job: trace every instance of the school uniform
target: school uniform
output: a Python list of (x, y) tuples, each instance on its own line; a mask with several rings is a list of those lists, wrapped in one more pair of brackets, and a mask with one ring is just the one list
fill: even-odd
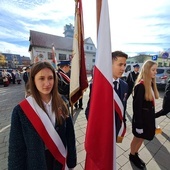
[(23, 81), (24, 79), (25, 84), (27, 84), (29, 77), (29, 73), (28, 72), (24, 72), (23, 77)]
[(58, 90), (61, 95), (63, 95), (69, 102), (69, 97), (70, 83), (70, 79), (68, 75), (61, 69), (59, 68), (57, 72), (58, 80)]
[(136, 80), (139, 74), (139, 72), (131, 71), (133, 72), (130, 72), (128, 76), (126, 81), (128, 85), (128, 89), (127, 100), (131, 94)]
[[(155, 111), (154, 100), (152, 101), (146, 101), (145, 96), (145, 88), (143, 84), (141, 83), (140, 83), (136, 85), (134, 89), (133, 104), (133, 109), (132, 126), (132, 131), (134, 135), (134, 136), (148, 140), (152, 140), (154, 138), (155, 134)], [(143, 129), (143, 133), (140, 134), (136, 132), (136, 128), (139, 129)]]
[[(117, 86), (117, 90), (114, 91), (118, 94), (116, 95), (118, 95), (123, 107), (123, 114), (122, 112), (123, 116), (122, 114), (123, 120), (123, 123), (122, 121), (120, 118), (118, 113), (116, 112), (118, 111), (115, 111), (115, 115), (116, 131), (116, 137), (120, 136), (119, 135), (119, 132), (121, 128), (122, 124), (122, 122), (125, 126), (124, 127), (126, 130), (126, 114), (125, 116), (126, 110), (127, 100), (128, 86), (126, 82), (121, 79), (119, 79), (115, 81), (118, 81)], [(115, 79), (114, 81), (113, 79), (113, 85), (114, 83)], [(114, 89), (116, 88), (114, 85)]]
[[(62, 170), (63, 166), (62, 165), (59, 161), (55, 159), (46, 146), (44, 142), (37, 131), (36, 132), (35, 128), (26, 115), (20, 105), (17, 105), (14, 109), (12, 115), (11, 124), (11, 128), (9, 140), (9, 146), (8, 169), (11, 170), (50, 170)], [(59, 124), (55, 123), (54, 127), (60, 138), (64, 146), (67, 150), (67, 156), (66, 161), (68, 168), (74, 168), (76, 165), (76, 156), (75, 137), (73, 125), (71, 117), (67, 117), (64, 121), (62, 125), (57, 125)], [(49, 165), (53, 167), (49, 169)]]

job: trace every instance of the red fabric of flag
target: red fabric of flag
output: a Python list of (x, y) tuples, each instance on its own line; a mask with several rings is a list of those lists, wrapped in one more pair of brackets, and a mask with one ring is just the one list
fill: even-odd
[(108, 4), (107, 0), (102, 1), (100, 18), (99, 22), (97, 46), (96, 61), (94, 69), (94, 73), (92, 89), (91, 95), (90, 108), (87, 127), (86, 132), (85, 145), (86, 153), (85, 170), (116, 170), (116, 161), (115, 150), (116, 144), (115, 140), (114, 119), (114, 113), (113, 90), (112, 66), (111, 46), (110, 33), (110, 24), (109, 17)]

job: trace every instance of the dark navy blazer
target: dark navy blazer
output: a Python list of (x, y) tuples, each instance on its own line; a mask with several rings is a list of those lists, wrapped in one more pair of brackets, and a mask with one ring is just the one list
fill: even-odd
[[(35, 129), (31, 123), (23, 112), (23, 111), (19, 105), (17, 105), (14, 109), (12, 115), (11, 124), (11, 128), (9, 140), (9, 149), (8, 166), (8, 170), (47, 170), (46, 160), (45, 155), (45, 147), (44, 143)], [(70, 168), (74, 168), (76, 165), (76, 153), (75, 138), (74, 129), (71, 117), (68, 117), (65, 122), (61, 125), (55, 125), (55, 128), (64, 144), (67, 148), (68, 152), (67, 161), (67, 166)], [(61, 164), (57, 161), (55, 163), (56, 167), (54, 169), (60, 170), (62, 168)]]
[[(128, 88), (128, 84), (124, 81), (121, 79), (119, 79), (119, 95), (118, 95), (123, 105), (124, 109), (123, 117), (123, 121), (126, 122), (126, 115), (125, 117), (126, 110), (127, 100)], [(116, 129), (116, 138), (118, 135), (119, 131), (121, 127), (121, 122), (117, 114), (115, 114)]]
[[(127, 102), (128, 85), (126, 82), (121, 79), (119, 81), (119, 90), (120, 92), (119, 97), (122, 102), (124, 109), (124, 113), (123, 118), (124, 122), (126, 121), (125, 114)], [(92, 82), (90, 85), (90, 89), (89, 98), (85, 112), (85, 114), (88, 121), (89, 112), (90, 104), (90, 99), (92, 87)], [(116, 126), (116, 136), (118, 136), (118, 132), (119, 132), (121, 126), (121, 122), (117, 114), (116, 114), (115, 118)]]

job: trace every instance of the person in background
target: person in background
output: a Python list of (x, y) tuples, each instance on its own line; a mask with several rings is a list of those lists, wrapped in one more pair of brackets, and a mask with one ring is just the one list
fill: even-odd
[[(116, 133), (117, 143), (119, 139), (118, 139), (120, 134), (119, 133), (122, 126), (122, 123), (126, 129), (126, 122), (125, 113), (126, 109), (127, 101), (128, 86), (126, 82), (120, 78), (125, 70), (126, 65), (126, 61), (128, 57), (129, 56), (125, 53), (121, 51), (115, 51), (113, 52), (112, 53), (112, 67), (113, 79), (114, 89), (116, 94), (115, 94), (118, 98), (119, 102), (121, 102), (121, 104), (123, 112), (121, 116), (120, 115), (116, 109), (115, 112), (115, 117), (116, 129)], [(89, 95), (89, 100), (87, 104), (86, 111), (85, 109), (85, 114), (88, 121), (90, 106), (90, 99), (91, 97)], [(93, 85), (91, 82), (90, 87), (90, 93), (91, 95), (91, 90), (93, 90)]]
[(16, 70), (16, 75), (15, 73), (17, 83), (20, 84), (21, 84), (21, 75), (19, 71), (20, 70)]
[(133, 94), (133, 107), (132, 128), (132, 132), (134, 136), (130, 146), (130, 152), (129, 159), (134, 165), (140, 169), (144, 169), (145, 167), (145, 163), (139, 158), (138, 153), (141, 146), (144, 140), (151, 140), (154, 138), (155, 134), (156, 127), (155, 126), (155, 99), (159, 99), (159, 93), (157, 89), (156, 80), (157, 67), (157, 63), (153, 61), (149, 60), (147, 60), (143, 65), (140, 72), (135, 84)]
[(165, 90), (165, 91), (163, 99), (162, 109), (155, 114), (155, 118), (160, 118), (158, 117), (163, 116), (169, 113), (170, 111), (170, 79), (169, 79), (166, 85)]
[(136, 80), (139, 74), (139, 70), (140, 68), (139, 64), (135, 64), (134, 66), (133, 64), (134, 70), (131, 72), (130, 72), (128, 76), (126, 81), (128, 85), (128, 89), (127, 100), (131, 94)]
[(90, 100), (92, 91), (92, 87), (93, 79), (92, 77), (89, 87), (90, 91), (89, 92), (89, 97), (85, 111), (85, 115), (87, 120), (88, 120), (89, 114), (90, 104)]
[(4, 70), (6, 69), (2, 70), (2, 74), (3, 82), (4, 87), (7, 87), (9, 85), (8, 74), (6, 70)]
[(12, 80), (13, 84), (15, 84), (16, 76), (15, 78), (16, 71), (14, 70), (13, 69), (11, 74), (12, 76)]
[(58, 64), (59, 68), (57, 72), (58, 80), (58, 90), (61, 95), (68, 101), (69, 101), (69, 97), (70, 83), (70, 77), (66, 74), (69, 74), (70, 70), (70, 61), (62, 61)]
[(9, 139), (9, 149), (8, 166), (8, 170), (33, 170), (31, 169), (40, 170), (60, 170), (67, 169), (67, 166), (71, 170), (76, 166), (77, 158), (76, 154), (75, 137), (74, 128), (72, 120), (70, 116), (69, 111), (65, 103), (62, 99), (58, 91), (57, 77), (54, 69), (50, 63), (46, 62), (37, 62), (31, 69), (29, 84), (31, 92), (31, 95), (19, 103), (14, 109), (12, 113), (11, 121), (11, 125)]
[(25, 83), (25, 85), (26, 85), (29, 79), (30, 69), (30, 67), (26, 67), (25, 71), (23, 75), (23, 79)]
[(83, 106), (83, 98), (80, 98), (74, 105), (77, 110), (78, 108), (82, 110), (84, 109)]

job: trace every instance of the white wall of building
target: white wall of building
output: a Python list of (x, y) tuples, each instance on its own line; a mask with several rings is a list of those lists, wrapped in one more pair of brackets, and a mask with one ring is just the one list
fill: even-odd
[[(93, 43), (91, 39), (92, 38), (88, 38), (84, 45), (85, 56), (86, 70), (89, 71), (90, 71), (95, 63), (96, 48)], [(47, 61), (52, 62), (52, 58), (50, 58), (50, 53), (52, 53), (52, 49), (46, 48), (36, 47), (32, 47), (31, 56), (31, 63), (34, 63), (40, 61)], [(56, 61), (59, 62), (61, 60), (70, 60), (72, 56), (72, 51), (66, 50), (56, 49), (55, 51), (56, 57)]]

